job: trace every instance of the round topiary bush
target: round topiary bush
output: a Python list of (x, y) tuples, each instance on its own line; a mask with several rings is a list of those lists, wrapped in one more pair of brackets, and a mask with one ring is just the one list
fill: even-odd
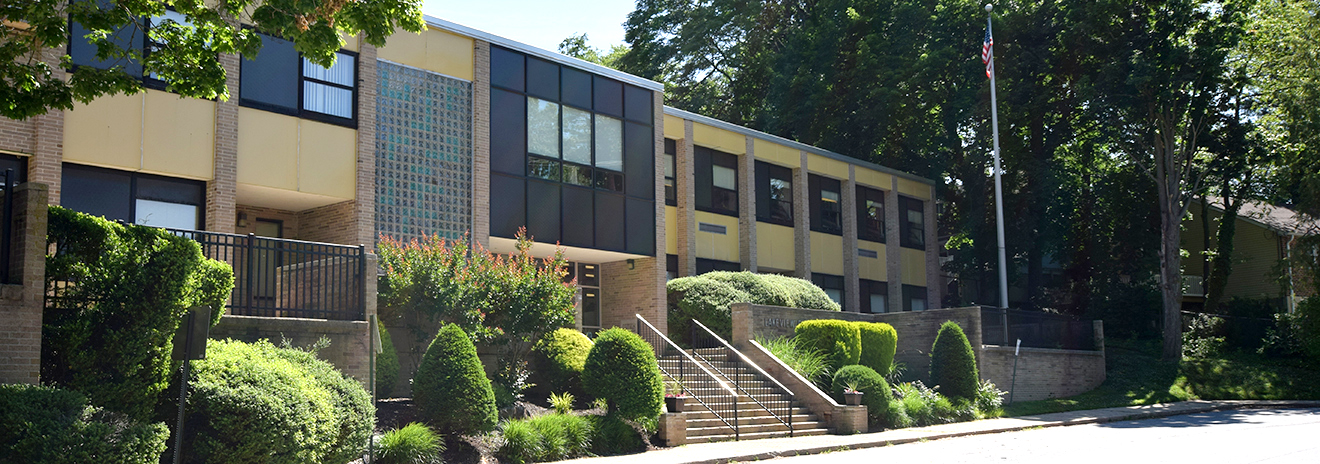
[(865, 322), (854, 322), (859, 329), (861, 340), (861, 351), (858, 364), (869, 367), (884, 376), (889, 374), (893, 366), (893, 360), (896, 352), (897, 332), (891, 325), (885, 323)]
[(413, 398), (421, 414), (430, 424), (445, 433), (468, 434), (492, 430), (498, 420), (494, 393), (476, 351), (474, 344), (464, 331), (455, 324), (447, 324), (439, 330), (438, 334), (427, 350), (418, 368), (413, 385)]
[(264, 340), (251, 344), (230, 340), (212, 341), (208, 344), (207, 359), (194, 362), (187, 409), (184, 449), (184, 463), (224, 463), (245, 462), (292, 463), (316, 462), (343, 464), (359, 457), (366, 445), (374, 423), (374, 410), (369, 395), (358, 382), (345, 376), (328, 363), (316, 359), (313, 353), (292, 349), (278, 348)]
[(831, 370), (836, 372), (844, 366), (858, 364), (861, 351), (861, 337), (859, 328), (854, 324), (848, 321), (827, 319), (801, 321), (795, 328), (795, 337), (801, 347), (818, 350), (826, 355)]
[(834, 301), (818, 286), (808, 280), (775, 274), (756, 274), (767, 283), (780, 287), (790, 297), (786, 306), (798, 308), (837, 311), (841, 310), (840, 305)]
[(780, 306), (792, 306), (795, 300), (786, 287), (779, 282), (765, 279), (763, 275), (745, 271), (738, 272), (720, 271), (714, 271), (699, 275), (703, 278), (725, 283), (746, 294), (750, 298), (749, 302), (757, 304)]
[(931, 350), (930, 379), (933, 384), (939, 386), (941, 394), (951, 398), (971, 399), (976, 396), (979, 378), (974, 352), (961, 327), (953, 321), (946, 321), (940, 328)]
[(838, 403), (843, 404), (844, 400), (843, 394), (845, 387), (851, 386), (863, 394), (862, 402), (867, 408), (868, 422), (875, 425), (892, 426), (888, 421), (890, 403), (893, 399), (893, 394), (888, 384), (879, 373), (868, 367), (860, 365), (849, 365), (842, 368), (836, 372), (831, 385), (831, 394)]
[(717, 334), (727, 339), (731, 337), (731, 318), (729, 305), (742, 302), (755, 304), (838, 311), (841, 307), (830, 299), (823, 290), (808, 281), (774, 274), (758, 274), (747, 272), (714, 271), (697, 276), (674, 279), (666, 284), (668, 307), (669, 337), (680, 344), (688, 344), (692, 319), (700, 321)]
[(579, 397), (582, 391), (581, 378), (587, 357), (593, 345), (592, 340), (578, 330), (567, 328), (561, 328), (546, 334), (533, 348), (533, 365), (538, 377), (535, 383), (548, 393), (560, 393), (567, 392)]
[(383, 352), (376, 356), (376, 371), (375, 378), (376, 398), (393, 398), (393, 391), (398, 379), (400, 367), (397, 353), (392, 342), (389, 332), (384, 325), (378, 324), (380, 340)]
[(44, 386), (0, 384), (0, 462), (34, 464), (92, 462), (108, 462), (130, 464), (158, 464), (166, 447), (169, 431), (163, 423), (144, 424), (135, 422), (124, 415), (103, 410), (89, 405), (84, 396), (74, 392)]
[(652, 347), (636, 334), (621, 328), (612, 328), (599, 333), (585, 363), (582, 378), (587, 393), (597, 398), (605, 399), (608, 403), (610, 413), (629, 420), (647, 419), (658, 417), (663, 406), (664, 387)]

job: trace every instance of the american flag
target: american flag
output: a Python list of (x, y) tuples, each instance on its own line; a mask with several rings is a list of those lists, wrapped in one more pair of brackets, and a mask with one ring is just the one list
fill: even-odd
[(993, 60), (993, 38), (991, 32), (990, 20), (988, 18), (987, 23), (987, 27), (983, 44), (982, 53), (982, 58), (983, 62), (986, 66), (986, 74), (988, 78), (993, 78), (993, 71), (994, 67)]

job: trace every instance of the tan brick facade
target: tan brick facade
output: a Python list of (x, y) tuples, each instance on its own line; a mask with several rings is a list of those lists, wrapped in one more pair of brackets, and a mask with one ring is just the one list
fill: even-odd
[(756, 194), (754, 145), (754, 139), (750, 137), (745, 137), (745, 154), (738, 157), (738, 190), (740, 263), (743, 269), (752, 272), (757, 272), (757, 253), (756, 208), (755, 204)]
[(232, 54), (221, 54), (220, 59), (226, 72), (226, 85), (230, 98), (226, 101), (217, 101), (215, 108), (215, 137), (213, 179), (207, 182), (206, 195), (206, 230), (227, 233), (235, 232), (237, 215), (236, 203), (237, 188), (238, 127), (240, 68), (240, 56)]
[(472, 126), (473, 148), (472, 177), (473, 192), (471, 200), (472, 226), (471, 233), (474, 241), (489, 248), (490, 221), (489, 216), (491, 195), (490, 188), (490, 43), (478, 40), (474, 40), (474, 75), (472, 93)]
[(811, 275), (810, 217), (808, 213), (810, 202), (808, 188), (808, 173), (807, 164), (808, 154), (801, 150), (799, 166), (793, 170), (794, 220), (795, 262), (795, 276), (802, 279), (811, 280)]
[(345, 240), (333, 242), (352, 245), (366, 245), (369, 251), (375, 251), (376, 235), (375, 217), (376, 195), (376, 135), (378, 79), (377, 66), (377, 47), (366, 43), (359, 37), (358, 101), (357, 153), (355, 199), (350, 220), (347, 224), (350, 228)]
[(12, 260), (10, 264), (11, 282), (0, 283), (0, 321), (4, 321), (0, 326), (0, 383), (39, 384), (42, 323), (44, 304), (44, 281), (48, 202), (46, 186), (35, 183), (25, 183), (15, 189), (14, 233), (12, 239)]
[(887, 297), (887, 307), (892, 311), (902, 310), (903, 306), (901, 271), (901, 241), (899, 205), (897, 190), (898, 186), (898, 179), (894, 177), (892, 183), (891, 189), (884, 192), (886, 241)]
[(841, 202), (842, 213), (841, 217), (843, 233), (842, 257), (844, 274), (844, 301), (842, 305), (842, 311), (860, 312), (860, 296), (858, 276), (858, 230), (856, 196), (856, 175), (854, 166), (849, 165), (849, 178), (842, 181)]
[(680, 276), (691, 276), (696, 274), (696, 235), (697, 223), (695, 213), (694, 159), (693, 126), (692, 121), (684, 121), (684, 138), (676, 145), (677, 153), (675, 157), (675, 180), (677, 215), (676, 222), (677, 226), (678, 274)]
[[(358, 226), (359, 214), (359, 201), (347, 201), (310, 209), (297, 213), (298, 234), (295, 238), (302, 240), (349, 245), (367, 244), (370, 250), (371, 244), (362, 242), (362, 232)], [(374, 234), (374, 222), (369, 223)]]

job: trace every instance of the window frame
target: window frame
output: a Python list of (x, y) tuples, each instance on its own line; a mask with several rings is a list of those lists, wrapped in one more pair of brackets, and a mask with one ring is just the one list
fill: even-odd
[[(351, 89), (339, 84), (307, 77), (303, 70), (306, 59), (302, 53), (298, 53), (296, 80), (297, 109), (290, 109), (282, 106), (244, 98), (241, 82), (244, 68), (250, 60), (243, 56), (239, 57), (240, 64), (239, 75), (239, 106), (252, 108), (355, 129), (359, 128), (359, 101), (361, 82), (361, 58), (359, 53), (348, 49), (340, 49), (334, 53), (353, 57), (353, 85)], [(305, 82), (351, 90), (351, 104), (352, 118), (346, 118), (306, 109), (305, 94)], [(257, 31), (262, 38), (264, 48), (267, 38), (277, 38), (281, 40), (287, 40), (261, 31)]]
[[(842, 181), (828, 177), (815, 174), (809, 174), (808, 178), (810, 201), (810, 231), (842, 236), (843, 231), (842, 212)], [(835, 216), (833, 225), (826, 223), (827, 214), (825, 206), (824, 191), (833, 191), (839, 196), (835, 206), (836, 210), (830, 213)], [(826, 184), (837, 185), (834, 189), (829, 189)]]
[[(697, 183), (696, 188), (706, 193), (703, 203), (703, 195), (697, 194), (696, 209), (700, 211), (729, 216), (738, 217), (740, 213), (737, 188), (739, 184), (738, 160), (737, 155), (698, 145), (694, 150), (694, 160), (698, 171), (694, 176)], [(716, 166), (732, 170), (734, 177), (734, 190), (715, 186), (714, 179), (714, 172)], [(719, 203), (731, 203), (731, 208), (717, 206), (717, 198), (723, 199)]]
[[(902, 196), (899, 197), (900, 217), (900, 246), (905, 248), (921, 250), (926, 250), (925, 235), (925, 221), (924, 202), (918, 199)], [(908, 213), (912, 211), (919, 212), (922, 220), (915, 230), (920, 231), (915, 236), (911, 234), (914, 230), (912, 221), (910, 221)], [(914, 239), (919, 241), (914, 243)]]
[[(135, 17), (133, 22), (139, 24), (135, 27), (142, 32), (141, 47), (132, 47), (126, 49), (137, 50), (144, 60), (151, 53), (153, 48), (161, 44), (150, 38), (150, 32), (155, 22), (153, 17), (147, 18)], [(129, 62), (136, 62), (138, 69), (134, 74), (125, 70), (126, 74), (139, 80), (144, 88), (162, 91), (167, 91), (168, 82), (151, 76), (144, 68), (144, 63), (130, 59)], [(95, 45), (85, 40), (85, 37), (77, 37), (73, 35), (74, 23), (71, 18), (65, 20), (70, 34), (65, 51), (71, 58), (69, 73), (75, 72), (79, 67), (86, 66), (98, 69), (108, 69), (89, 65), (81, 65), (72, 63), (72, 58), (74, 54), (74, 41), (79, 40), (85, 45), (95, 50)], [(166, 12), (177, 12), (173, 7), (167, 6)]]
[[(880, 314), (892, 312), (888, 306), (888, 282), (865, 279), (859, 279), (859, 312), (874, 314)], [(870, 297), (874, 295), (880, 295), (884, 296), (885, 306), (885, 311), (875, 312), (872, 306)]]
[[(794, 178), (791, 168), (757, 160), (755, 165), (757, 204), (757, 221), (786, 226), (794, 227), (795, 210), (793, 202)], [(788, 200), (777, 200), (772, 197), (774, 180), (786, 181), (789, 185), (790, 194)], [(787, 217), (781, 217), (775, 214), (779, 211), (787, 211)], [(784, 209), (775, 209), (779, 205)]]
[[(885, 198), (884, 191), (864, 186), (858, 185), (856, 189), (857, 225), (858, 239), (880, 243), (886, 243)], [(868, 201), (878, 203), (878, 217), (875, 221), (871, 221), (871, 217), (869, 213)], [(878, 226), (878, 230), (869, 227), (873, 222)]]
[(663, 155), (667, 162), (669, 171), (672, 175), (663, 175), (664, 180), (665, 198), (665, 204), (669, 206), (677, 206), (676, 197), (676, 177), (677, 173), (676, 164), (677, 152), (676, 154), (677, 140), (668, 138), (665, 138)]
[[(207, 194), (205, 182), (191, 179), (157, 175), (67, 162), (61, 164), (61, 178), (65, 178), (65, 173), (69, 168), (91, 172), (98, 172), (124, 176), (128, 178), (128, 218), (127, 223), (137, 224), (136, 217), (139, 200), (145, 200), (189, 205), (196, 207), (197, 214), (195, 227), (191, 230), (205, 230)], [(142, 179), (154, 180), (180, 184), (187, 184), (198, 189), (200, 196), (198, 203), (184, 203), (161, 200), (154, 200), (150, 198), (142, 198), (139, 193), (138, 183)]]

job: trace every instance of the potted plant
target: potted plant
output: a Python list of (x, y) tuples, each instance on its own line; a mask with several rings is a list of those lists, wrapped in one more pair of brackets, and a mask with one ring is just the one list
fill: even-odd
[(861, 405), (863, 393), (857, 390), (857, 386), (855, 382), (850, 382), (845, 385), (843, 395), (845, 400), (845, 404), (849, 406), (856, 406)]
[(686, 401), (687, 395), (681, 383), (672, 380), (665, 383), (665, 401), (667, 413), (681, 413), (686, 411)]

